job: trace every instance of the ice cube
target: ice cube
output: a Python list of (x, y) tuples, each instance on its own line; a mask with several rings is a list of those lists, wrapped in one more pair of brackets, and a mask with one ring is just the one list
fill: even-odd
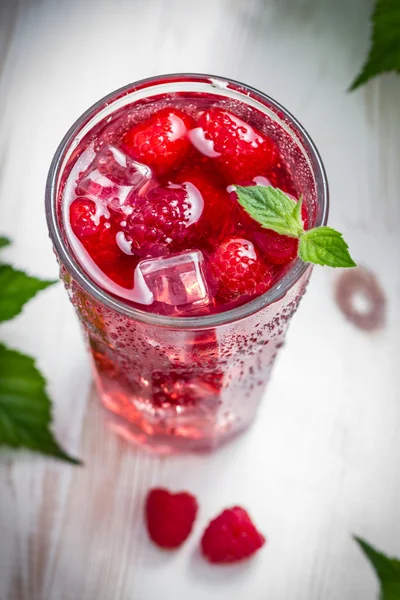
[(92, 162), (77, 182), (77, 192), (95, 201), (99, 200), (112, 209), (128, 214), (131, 208), (127, 202), (128, 196), (133, 192), (139, 193), (150, 181), (152, 177), (151, 169), (145, 165), (133, 160), (115, 146), (105, 145), (99, 151)]
[(197, 251), (187, 251), (165, 257), (143, 260), (138, 266), (148, 287), (154, 295), (154, 301), (163, 304), (162, 310), (167, 314), (184, 314), (208, 305), (212, 300), (205, 276), (205, 262), (202, 253)]

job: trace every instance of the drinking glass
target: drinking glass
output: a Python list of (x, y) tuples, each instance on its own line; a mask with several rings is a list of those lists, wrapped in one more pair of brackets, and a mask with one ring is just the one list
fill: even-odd
[(61, 197), (66, 176), (79, 155), (83, 139), (104, 119), (111, 121), (128, 106), (132, 109), (136, 101), (186, 92), (207, 96), (227, 108), (239, 102), (245, 104), (252, 122), (276, 141), (293, 177), (296, 188), (301, 190), (313, 215), (315, 226), (326, 225), (328, 210), (328, 187), (323, 165), (314, 144), (302, 126), (288, 111), (267, 95), (236, 81), (208, 75), (179, 74), (155, 77), (131, 84), (102, 99), (81, 116), (65, 136), (54, 157), (49, 173), (46, 191), (46, 212), (49, 231), (60, 267), (60, 275), (81, 322), (91, 357), (98, 394), (109, 415), (113, 428), (127, 439), (162, 453), (208, 450), (214, 448), (249, 426), (253, 420), (269, 379), (276, 355), (283, 343), (287, 327), (305, 291), (312, 267), (296, 258), (284, 274), (267, 292), (245, 304), (223, 312), (192, 317), (171, 317), (143, 311), (104, 291), (84, 271), (69, 245), (61, 217)]

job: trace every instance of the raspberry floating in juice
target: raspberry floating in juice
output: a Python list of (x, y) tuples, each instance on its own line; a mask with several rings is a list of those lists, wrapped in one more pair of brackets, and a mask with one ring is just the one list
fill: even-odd
[[(143, 310), (171, 316), (196, 316), (224, 311), (244, 303), (264, 293), (277, 281), (297, 255), (297, 240), (263, 228), (239, 206), (234, 185), (274, 185), (297, 199), (300, 194), (281, 155), (277, 141), (248, 119), (239, 105), (227, 108), (206, 95), (197, 97), (188, 94), (153, 101), (151, 107), (125, 107), (118, 117), (118, 126), (102, 123), (87, 141), (78, 159), (71, 169), (64, 189), (63, 212), (70, 244), (89, 276), (106, 291)], [(308, 204), (303, 202), (302, 215), (307, 227), (312, 225)]]

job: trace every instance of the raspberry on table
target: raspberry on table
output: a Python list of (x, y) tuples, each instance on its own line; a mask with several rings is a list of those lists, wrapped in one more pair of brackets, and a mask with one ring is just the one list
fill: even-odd
[(187, 136), (188, 130), (194, 126), (192, 118), (182, 111), (175, 108), (165, 108), (158, 111), (147, 120), (134, 126), (123, 136), (121, 147), (130, 157), (152, 168), (156, 175), (162, 176), (178, 168), (185, 158), (190, 148), (190, 142)]
[(156, 488), (151, 490), (147, 496), (145, 510), (146, 522), (149, 535), (153, 542), (162, 548), (171, 549), (177, 548), (183, 544), (191, 532), (198, 512), (198, 505), (195, 497), (191, 494), (187, 492), (172, 493), (166, 489)]
[(257, 253), (252, 243), (246, 239), (238, 238), (232, 238), (220, 244), (210, 258), (210, 266), (216, 280), (220, 282), (219, 296), (226, 300), (233, 300), (241, 296), (246, 295), (250, 296), (264, 293), (271, 286), (273, 274), (271, 268), (267, 266)]
[(264, 537), (256, 528), (247, 512), (241, 507), (236, 506), (229, 509), (225, 509), (220, 515), (210, 522), (203, 535), (201, 542), (202, 553), (207, 560), (212, 563), (234, 563), (248, 558), (253, 555), (264, 545), (266, 541)]
[(227, 184), (239, 184), (258, 176), (266, 175), (267, 171), (279, 160), (279, 151), (274, 141), (252, 127), (228, 111), (215, 108), (203, 112), (198, 122), (199, 127), (204, 131), (205, 139), (213, 142), (213, 151), (220, 156), (212, 158), (225, 176)]

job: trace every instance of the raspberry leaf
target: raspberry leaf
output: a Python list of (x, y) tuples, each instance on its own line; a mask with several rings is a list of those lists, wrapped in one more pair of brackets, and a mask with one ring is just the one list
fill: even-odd
[[(80, 464), (77, 460), (65, 453), (53, 436), (49, 428), (51, 420), (51, 403), (45, 389), (45, 380), (36, 367), (33, 359), (5, 346), (0, 343), (0, 446), (7, 446), (17, 448), (26, 448), (67, 461), (73, 464)], [(0, 263), (0, 322), (10, 319), (19, 313), (26, 302), (34, 296), (37, 292), (46, 288), (56, 282), (40, 280), (15, 269), (12, 266)], [(10, 239), (0, 235), (0, 249), (10, 244)]]
[(399, 0), (377, 0), (372, 17), (373, 30), (372, 37), (372, 45), (367, 60), (359, 74), (352, 84), (350, 90), (354, 90), (372, 78), (384, 72), (395, 72), (400, 73), (400, 5)]
[(272, 230), (279, 234), (299, 239), (298, 256), (305, 262), (336, 267), (352, 267), (356, 266), (348, 251), (348, 246), (341, 233), (329, 227), (321, 227), (305, 230), (301, 214), (303, 198), (301, 196), (298, 202), (294, 201), (282, 191), (271, 186), (254, 186), (242, 187), (236, 186), (238, 200), (241, 205), (250, 216), (264, 227)]
[(355, 541), (359, 544), (360, 548), (371, 563), (379, 579), (381, 587), (381, 600), (399, 600), (400, 596), (400, 561), (394, 558), (390, 558), (375, 549), (366, 542), (360, 538), (354, 537)]
[(3, 236), (0, 236), (0, 249), (7, 246), (11, 243), (9, 239)]
[(73, 464), (80, 464), (77, 460), (65, 453), (54, 438), (49, 428), (51, 420), (51, 404), (45, 389), (45, 380), (36, 367), (33, 359), (5, 346), (0, 343), (0, 444), (16, 448), (26, 448), (67, 461)]
[(19, 313), (26, 302), (32, 298), (38, 292), (52, 285), (56, 281), (47, 281), (28, 276), (24, 272), (14, 269), (11, 265), (0, 264), (0, 322), (11, 319)]
[(238, 197), (238, 201), (250, 216), (264, 227), (273, 230), (279, 234), (295, 237), (299, 237), (303, 229), (303, 225), (299, 223), (297, 215), (294, 211), (297, 203), (279, 189), (271, 186), (250, 186), (246, 187), (236, 186), (236, 190)]

